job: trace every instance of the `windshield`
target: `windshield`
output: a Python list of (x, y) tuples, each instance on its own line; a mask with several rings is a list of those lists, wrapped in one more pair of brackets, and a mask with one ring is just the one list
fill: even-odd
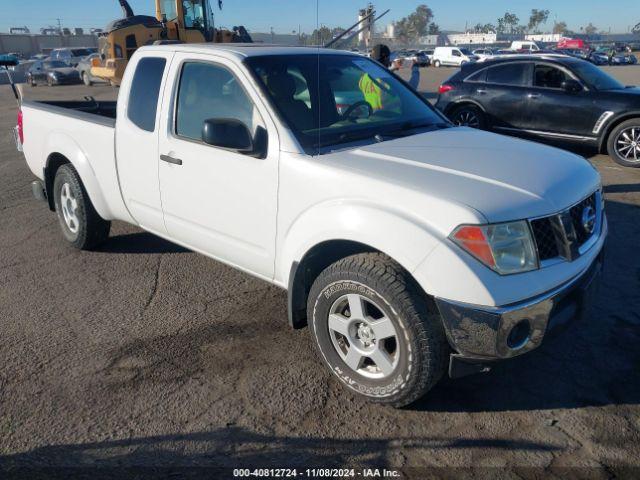
[(49, 61), (51, 62), (46, 62), (44, 63), (44, 67), (45, 69), (64, 68), (68, 66), (68, 65), (63, 62), (59, 61)]
[(469, 49), (463, 48), (459, 48), (460, 52), (468, 56), (472, 55), (471, 51)]
[(294, 133), (305, 151), (367, 139), (374, 141), (383, 141), (385, 135), (399, 135), (400, 131), (410, 134), (415, 128), (448, 126), (445, 120), (436, 113), (430, 105), (382, 66), (366, 58), (349, 55), (297, 55), (249, 57), (246, 62), (255, 75), (272, 104)]
[(204, 14), (204, 9), (203, 0), (183, 0), (184, 17), (185, 27), (188, 28), (199, 29), (203, 29), (205, 25)]
[(75, 49), (71, 51), (73, 57), (82, 57), (87, 56), (93, 53), (91, 50), (87, 49)]
[(626, 87), (594, 64), (584, 61), (576, 62), (572, 67), (574, 70), (584, 81), (597, 90), (616, 90), (623, 89)]

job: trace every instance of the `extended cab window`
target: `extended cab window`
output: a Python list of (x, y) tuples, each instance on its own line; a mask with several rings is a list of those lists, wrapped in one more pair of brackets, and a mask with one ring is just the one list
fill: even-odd
[(226, 118), (242, 121), (252, 133), (261, 124), (257, 110), (235, 76), (226, 68), (209, 63), (191, 62), (184, 65), (182, 71), (179, 88), (177, 105), (175, 129), (177, 135), (198, 141), (202, 140), (202, 131), (205, 120)]
[(137, 126), (142, 129), (151, 132), (155, 131), (156, 116), (161, 83), (167, 61), (163, 58), (153, 57), (147, 57), (140, 60), (135, 71), (129, 95), (129, 102), (127, 110), (129, 119)]
[(487, 76), (487, 82), (490, 83), (502, 85), (525, 86), (530, 84), (529, 80), (530, 64), (526, 63), (510, 63), (506, 64), (500, 65), (488, 69)]
[(570, 78), (561, 70), (555, 67), (548, 65), (535, 65), (534, 86), (544, 88), (561, 89), (563, 82)]

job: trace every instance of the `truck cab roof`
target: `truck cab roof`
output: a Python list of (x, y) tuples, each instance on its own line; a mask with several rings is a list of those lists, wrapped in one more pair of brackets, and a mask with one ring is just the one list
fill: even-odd
[(199, 53), (203, 54), (210, 53), (233, 56), (237, 58), (245, 58), (257, 56), (280, 55), (303, 55), (307, 54), (334, 55), (357, 55), (348, 51), (329, 49), (321, 47), (285, 46), (279, 45), (244, 43), (202, 43), (200, 44), (177, 44), (153, 46), (147, 46), (140, 48), (140, 52), (163, 51)]

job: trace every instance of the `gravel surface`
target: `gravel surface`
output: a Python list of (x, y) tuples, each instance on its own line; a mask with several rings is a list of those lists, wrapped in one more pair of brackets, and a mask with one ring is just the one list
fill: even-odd
[[(0, 471), (22, 472), (21, 468), (100, 467), (108, 469), (136, 466), (156, 476), (195, 472), (187, 467), (354, 467), (401, 468), (408, 477), (425, 478), (424, 467), (484, 467), (488, 476), (500, 476), (510, 468), (520, 467), (519, 475), (532, 479), (541, 472), (598, 478), (634, 475), (624, 468), (640, 466), (640, 254), (640, 171), (618, 167), (607, 157), (584, 151), (603, 174), (611, 231), (602, 288), (591, 317), (528, 355), (497, 365), (490, 373), (456, 381), (445, 380), (419, 403), (400, 411), (359, 402), (341, 387), (316, 357), (307, 331), (292, 331), (287, 325), (286, 292), (120, 222), (114, 224), (109, 242), (99, 252), (78, 252), (65, 246), (54, 214), (31, 197), (29, 186), (32, 176), (9, 135), (17, 112), (8, 87), (0, 87)], [(29, 98), (80, 98), (90, 92), (98, 98), (114, 98), (117, 91), (109, 87), (26, 88)], [(424, 70), (422, 88), (431, 91), (454, 70)], [(640, 83), (640, 68), (619, 71)]]

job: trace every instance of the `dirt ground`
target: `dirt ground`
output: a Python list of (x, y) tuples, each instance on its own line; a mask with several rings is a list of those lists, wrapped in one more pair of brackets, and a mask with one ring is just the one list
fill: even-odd
[[(10, 128), (15, 124), (16, 108), (7, 87), (0, 87), (0, 473), (9, 476), (96, 474), (88, 470), (99, 466), (102, 472), (135, 473), (151, 476), (229, 478), (236, 467), (363, 467), (400, 469), (406, 477), (451, 476), (540, 478), (548, 475), (598, 478), (637, 477), (640, 473), (640, 169), (623, 169), (604, 156), (585, 151), (604, 176), (610, 231), (603, 285), (592, 316), (528, 355), (497, 365), (490, 373), (459, 380), (445, 380), (416, 405), (400, 410), (362, 403), (343, 390), (316, 357), (307, 331), (292, 331), (287, 324), (286, 292), (127, 225), (115, 222), (109, 242), (97, 252), (77, 252), (63, 243), (55, 215), (30, 196), (32, 175), (11, 141)], [(28, 91), (29, 98), (80, 98), (88, 92), (99, 98), (113, 98), (117, 92), (110, 87), (40, 87)], [(426, 69), (421, 87), (432, 95), (437, 85), (454, 71)], [(640, 68), (619, 68), (613, 72), (629, 83), (640, 84)], [(460, 467), (456, 470), (429, 470), (425, 467)]]

